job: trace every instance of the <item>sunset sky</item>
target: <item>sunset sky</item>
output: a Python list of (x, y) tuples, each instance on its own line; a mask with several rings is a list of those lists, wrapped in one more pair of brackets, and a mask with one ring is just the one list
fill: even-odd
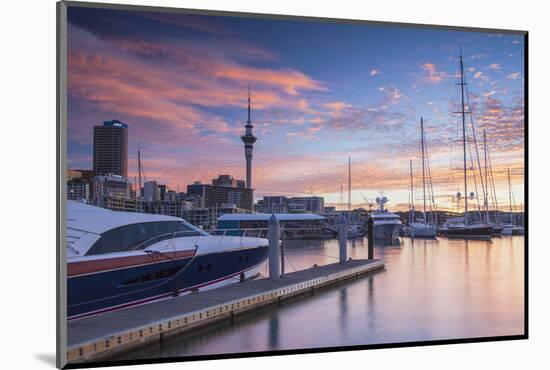
[[(381, 189), (390, 200), (389, 209), (406, 209), (409, 201), (409, 159), (413, 159), (416, 204), (421, 204), (420, 117), (424, 118), (434, 190), (439, 208), (457, 209), (451, 195), (463, 190), (461, 177), (462, 153), (460, 116), (455, 114), (460, 97), (457, 83), (458, 57), (462, 46), (469, 93), (478, 142), (486, 130), (496, 181), (499, 206), (508, 206), (507, 167), (511, 170), (516, 205), (523, 205), (524, 161), (524, 41), (521, 35), (450, 31), (364, 24), (351, 24), (296, 20), (267, 20), (230, 17), (120, 11), (68, 7), (68, 168), (92, 168), (92, 128), (106, 120), (119, 119), (129, 125), (129, 174), (131, 182), (137, 174), (137, 149), (141, 151), (146, 176), (181, 191), (196, 180), (208, 183), (220, 173), (245, 179), (244, 148), (239, 136), (244, 133), (248, 82), (252, 89), (252, 119), (256, 141), (253, 162), (253, 182), (256, 198), (266, 195), (324, 195), (326, 203), (339, 204), (342, 184), (346, 201), (348, 155), (352, 161), (352, 204), (360, 206), (379, 195)], [(468, 191), (475, 191), (472, 176)]]

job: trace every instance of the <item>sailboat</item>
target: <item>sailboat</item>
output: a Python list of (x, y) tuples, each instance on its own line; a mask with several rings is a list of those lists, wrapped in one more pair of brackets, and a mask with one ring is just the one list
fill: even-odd
[(408, 226), (408, 236), (415, 238), (434, 238), (437, 231), (435, 225), (428, 224), (427, 220), (426, 201), (426, 182), (425, 157), (426, 149), (425, 144), (423, 119), (421, 116), (421, 135), (422, 169), (423, 191), (423, 219), (420, 221), (416, 221), (414, 213), (414, 201), (413, 184), (412, 163), (412, 159), (410, 162), (411, 188), (411, 211), (410, 220)]
[[(466, 144), (467, 146), (466, 129), (466, 114), (471, 114), (471, 111), (466, 111), (465, 104), (465, 80), (462, 53), (459, 58), (460, 64), (460, 83), (458, 83), (461, 87), (461, 110), (455, 113), (461, 113), (462, 123), (463, 162), (464, 192), (464, 197), (459, 191), (457, 194), (457, 200), (464, 199), (464, 217), (449, 219), (444, 227), (445, 235), (450, 238), (471, 239), (491, 240), (492, 227), (486, 224), (470, 224), (468, 219), (468, 194), (467, 167)], [(469, 196), (473, 199), (474, 195), (473, 191)]]

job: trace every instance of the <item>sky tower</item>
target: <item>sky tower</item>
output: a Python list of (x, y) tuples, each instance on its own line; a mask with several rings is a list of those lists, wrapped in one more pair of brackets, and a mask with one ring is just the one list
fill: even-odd
[(241, 140), (243, 141), (245, 150), (246, 168), (246, 184), (247, 188), (252, 189), (252, 166), (253, 146), (257, 139), (252, 133), (253, 126), (251, 121), (250, 112), (251, 108), (250, 107), (251, 103), (250, 94), (250, 83), (248, 89), (248, 118), (247, 123), (245, 127), (246, 128), (245, 135), (241, 136)]

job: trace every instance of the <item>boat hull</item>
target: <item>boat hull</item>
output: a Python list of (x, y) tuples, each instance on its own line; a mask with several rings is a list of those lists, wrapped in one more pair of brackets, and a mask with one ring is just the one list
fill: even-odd
[(502, 229), (501, 235), (509, 236), (514, 235), (524, 235), (524, 230), (523, 228), (515, 227), (506, 227)]
[(378, 224), (374, 223), (374, 238), (380, 240), (392, 241), (393, 240), (398, 239), (401, 226), (401, 224), (395, 224), (391, 223), (383, 224)]
[(491, 227), (492, 229), (491, 234), (493, 235), (491, 236), (496, 236), (498, 237), (502, 235), (503, 229), (501, 226), (497, 226), (495, 225)]
[(415, 238), (435, 238), (437, 233), (437, 231), (435, 227), (427, 225), (428, 226), (416, 227), (411, 227), (408, 232), (410, 237)]
[(488, 226), (482, 226), (478, 227), (474, 227), (454, 228), (450, 228), (446, 230), (446, 235), (448, 238), (465, 239), (487, 240), (491, 240), (492, 227)]
[(68, 299), (67, 314), (69, 320), (102, 313), (151, 302), (196, 291), (200, 291), (245, 279), (256, 273), (257, 268), (263, 264), (267, 258), (267, 246), (212, 253), (187, 257), (179, 259), (158, 259), (147, 264), (68, 277), (67, 295)]

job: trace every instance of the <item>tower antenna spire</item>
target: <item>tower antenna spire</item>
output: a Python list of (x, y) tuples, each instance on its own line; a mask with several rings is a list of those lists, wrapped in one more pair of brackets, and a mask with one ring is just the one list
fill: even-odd
[(245, 127), (245, 134), (240, 138), (244, 144), (246, 165), (246, 186), (248, 189), (252, 189), (252, 166), (253, 148), (257, 138), (253, 135), (252, 131), (253, 127), (251, 119), (251, 102), (250, 85), (249, 81), (248, 88), (248, 118)]
[(247, 124), (250, 125), (251, 123), (251, 106), (250, 89), (250, 81), (248, 84), (248, 117)]

